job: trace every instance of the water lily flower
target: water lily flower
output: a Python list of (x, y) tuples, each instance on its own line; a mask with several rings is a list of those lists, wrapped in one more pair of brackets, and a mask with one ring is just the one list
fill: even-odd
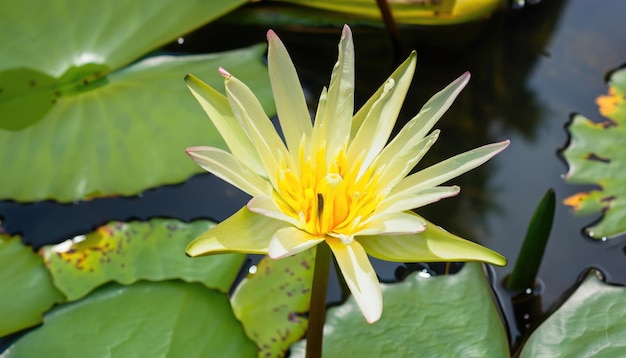
[(487, 145), (461, 154), (410, 175), (411, 170), (438, 138), (439, 130), (429, 132), (469, 80), (469, 73), (464, 74), (428, 101), (419, 113), (388, 143), (389, 137), (413, 76), (416, 64), (415, 52), (396, 70), (359, 111), (354, 114), (354, 53), (351, 30), (345, 25), (339, 46), (339, 58), (333, 69), (329, 87), (322, 90), (313, 123), (295, 68), (283, 44), (273, 31), (268, 32), (268, 64), (273, 94), (284, 141), (280, 137), (255, 96), (247, 86), (223, 69), (218, 70), (225, 78), (226, 97), (191, 75), (186, 78), (188, 86), (224, 139), (230, 151), (209, 147), (190, 147), (186, 153), (200, 166), (252, 196), (245, 207), (191, 242), (187, 248), (187, 255), (194, 256), (232, 252), (267, 254), (274, 260), (293, 255), (319, 244), (329, 246), (353, 295), (367, 322), (376, 322), (382, 313), (382, 297), (378, 279), (367, 255), (394, 262), (481, 261), (499, 265), (507, 261), (497, 253), (447, 232), (414, 213), (413, 209), (459, 193), (459, 186), (440, 186), (445, 182), (482, 164), (508, 146), (509, 141)]

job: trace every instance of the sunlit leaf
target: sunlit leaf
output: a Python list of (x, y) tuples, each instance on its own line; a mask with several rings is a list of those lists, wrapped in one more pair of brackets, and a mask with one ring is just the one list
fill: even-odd
[(31, 201), (50, 199), (67, 202), (99, 196), (134, 195), (158, 185), (181, 182), (202, 170), (185, 157), (183, 150), (194, 143), (225, 147), (215, 130), (186, 88), (183, 77), (192, 72), (218, 89), (222, 87), (222, 78), (216, 72), (216, 67), (223, 66), (243, 80), (254, 90), (270, 114), (274, 110), (267, 70), (262, 62), (263, 46), (218, 55), (147, 58), (137, 63), (141, 56), (230, 11), (246, 1), (187, 1), (183, 4), (170, 0), (160, 0), (146, 4), (117, 0), (90, 4), (77, 0), (12, 2), (4, 5), (0, 14), (0, 103), (0, 158), (5, 175), (0, 180), (0, 199)]
[[(484, 275), (482, 265), (468, 262), (458, 274), (447, 276), (423, 277), (418, 274), (411, 275), (403, 282), (396, 284), (382, 284), (384, 305), (382, 317), (379, 321), (371, 325), (366, 323), (352, 298), (342, 305), (330, 309), (327, 314), (323, 347), (323, 357), (344, 357), (347, 351), (352, 356), (381, 357), (385, 356), (404, 357), (422, 356), (427, 357), (443, 356), (450, 357), (505, 357), (509, 355), (507, 335), (492, 296), (491, 288)], [(304, 356), (304, 344), (298, 343), (292, 351), (294, 357)]]
[(56, 303), (65, 302), (65, 297), (54, 287), (50, 275), (46, 269), (42, 259), (28, 247), (23, 244), (18, 236), (11, 237), (2, 233), (2, 229), (0, 226), (0, 337), (40, 323), (44, 313)]
[(576, 194), (565, 199), (564, 203), (573, 208), (574, 212), (581, 215), (598, 214), (603, 214), (602, 220), (596, 224), (585, 229), (586, 233), (591, 237), (598, 239), (611, 238), (626, 232), (626, 188), (623, 184), (626, 180), (626, 120), (626, 69), (615, 71), (610, 78), (608, 95), (600, 96), (597, 100), (599, 107), (600, 113), (609, 119), (599, 123), (594, 122), (580, 115), (575, 115), (569, 126), (570, 142), (562, 153), (569, 165), (569, 170), (565, 178), (568, 183), (575, 184), (597, 184), (601, 189)]
[(304, 316), (309, 309), (309, 306), (315, 259), (315, 250), (307, 250), (296, 255), (278, 260), (273, 260), (266, 256), (256, 267), (256, 272), (247, 276), (238, 286), (231, 299), (233, 310), (236, 316), (242, 323), (247, 334), (259, 347), (259, 357), (274, 357), (283, 356), (290, 345), (302, 337), (306, 330), (308, 321)]
[(587, 275), (583, 282), (569, 298), (549, 317), (534, 331), (524, 346), (520, 356), (524, 357), (615, 357), (622, 356), (626, 350), (626, 306), (623, 301), (626, 296), (626, 288), (607, 284), (598, 279), (598, 271), (591, 270)]
[[(500, 4), (500, 0), (451, 0), (427, 1), (387, 0), (395, 19), (398, 23), (428, 25), (440, 25), (461, 23), (488, 17)], [(309, 7), (335, 11), (368, 18), (381, 19), (380, 10), (375, 1), (371, 0), (274, 0), (278, 2), (287, 2)]]
[(240, 324), (233, 315), (226, 295), (197, 284), (187, 284), (177, 280), (156, 283), (140, 282), (130, 286), (108, 285), (94, 292), (83, 300), (57, 307), (46, 315), (43, 326), (29, 333), (19, 340), (4, 353), (3, 357), (219, 357), (254, 357), (257, 350), (254, 344), (247, 339)]
[(55, 284), (70, 300), (75, 300), (84, 296), (98, 286), (110, 281), (128, 284), (144, 279), (151, 280), (181, 279), (190, 282), (197, 282), (226, 293), (234, 281), (245, 256), (240, 254), (221, 255), (192, 259), (185, 255), (185, 247), (190, 241), (213, 225), (207, 221), (195, 221), (188, 224), (173, 219), (154, 219), (148, 222), (113, 222), (100, 227), (95, 231), (60, 244), (42, 248), (42, 254), (51, 273)]

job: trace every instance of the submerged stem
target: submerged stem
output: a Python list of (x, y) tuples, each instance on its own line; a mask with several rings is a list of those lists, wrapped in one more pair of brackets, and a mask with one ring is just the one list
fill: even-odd
[(306, 353), (306, 358), (320, 358), (322, 355), (323, 329), (325, 319), (327, 290), (330, 267), (330, 248), (326, 243), (322, 242), (316, 246), (316, 255), (309, 313), (307, 336)]

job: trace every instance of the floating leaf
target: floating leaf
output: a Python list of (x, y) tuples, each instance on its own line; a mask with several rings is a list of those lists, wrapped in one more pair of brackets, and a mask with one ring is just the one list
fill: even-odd
[[(492, 296), (491, 289), (484, 275), (482, 265), (468, 262), (458, 274), (447, 276), (423, 277), (415, 273), (399, 284), (382, 284), (384, 304), (383, 315), (379, 321), (370, 325), (366, 323), (352, 297), (343, 305), (329, 309), (324, 330), (323, 357), (344, 357), (347, 351), (352, 356), (383, 357), (384, 356), (409, 357), (417, 355), (427, 357), (435, 356), (458, 357), (476, 356), (481, 357), (504, 357), (509, 355), (507, 335)], [(294, 357), (304, 356), (304, 344), (298, 343), (292, 351)]]
[(257, 351), (255, 345), (247, 339), (240, 324), (233, 315), (226, 295), (197, 284), (188, 284), (178, 281), (167, 281), (158, 283), (140, 282), (130, 286), (108, 285), (97, 290), (83, 300), (57, 307), (46, 315), (43, 326), (29, 333), (19, 340), (4, 353), (3, 357), (115, 357), (253, 357)]
[(626, 306), (624, 302), (626, 295), (626, 288), (609, 285), (599, 280), (597, 271), (591, 270), (577, 289), (555, 312), (534, 331), (525, 345), (521, 353), (521, 357), (593, 357), (615, 357), (622, 356), (626, 350)]
[(199, 282), (210, 288), (214, 288), (225, 293), (229, 290), (245, 257), (241, 254), (231, 254), (191, 259), (185, 255), (185, 247), (190, 241), (214, 224), (207, 221), (195, 221), (188, 224), (170, 219), (154, 219), (148, 222), (133, 222), (129, 223), (113, 222), (100, 227), (95, 231), (60, 244), (42, 248), (42, 255), (53, 277), (55, 285), (71, 300), (79, 299), (95, 288), (109, 281), (116, 281), (123, 284), (129, 284), (142, 279), (151, 280), (182, 279), (188, 282)]
[(194, 143), (224, 147), (219, 135), (186, 88), (183, 78), (190, 71), (217, 88), (222, 87), (222, 79), (216, 72), (216, 67), (225, 66), (244, 81), (255, 91), (269, 113), (274, 110), (267, 71), (261, 59), (265, 47), (258, 46), (217, 55), (169, 57), (163, 56), (145, 59), (126, 68), (121, 68), (156, 48), (236, 7), (246, 1), (189, 1), (184, 4), (170, 0), (160, 0), (147, 6), (121, 0), (88, 4), (77, 0), (13, 2), (4, 6), (0, 18), (0, 59), (0, 159), (5, 175), (0, 180), (0, 199), (31, 201), (50, 199), (67, 202), (99, 196), (132, 195), (160, 185), (180, 182), (202, 171), (184, 156), (184, 149)]
[(40, 323), (44, 313), (56, 303), (65, 302), (65, 297), (54, 286), (51, 278), (40, 256), (36, 255), (30, 248), (24, 245), (18, 237), (10, 237), (2, 233), (2, 228), (0, 228), (0, 337)]
[(290, 345), (302, 337), (306, 330), (308, 321), (303, 316), (309, 309), (315, 259), (315, 250), (307, 250), (296, 255), (278, 260), (273, 260), (266, 256), (261, 261), (256, 267), (256, 273), (248, 275), (239, 285), (233, 295), (231, 301), (235, 315), (242, 323), (247, 334), (257, 345), (259, 349), (259, 357), (279, 357), (284, 355)]
[(608, 95), (600, 96), (597, 100), (601, 114), (610, 119), (599, 123), (593, 122), (580, 115), (575, 115), (569, 126), (570, 142), (562, 153), (569, 165), (569, 170), (565, 177), (567, 182), (573, 184), (597, 184), (601, 189), (576, 194), (565, 199), (564, 203), (572, 208), (576, 214), (585, 215), (603, 213), (603, 218), (599, 223), (585, 229), (586, 233), (593, 238), (600, 239), (611, 238), (626, 232), (626, 188), (623, 184), (626, 179), (626, 148), (623, 144), (626, 140), (626, 69), (615, 71), (610, 78)]

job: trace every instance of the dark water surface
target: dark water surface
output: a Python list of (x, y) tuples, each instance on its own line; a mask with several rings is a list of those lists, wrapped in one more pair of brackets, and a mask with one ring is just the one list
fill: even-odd
[[(554, 226), (540, 272), (544, 284), (543, 306), (550, 306), (590, 265), (600, 268), (611, 282), (626, 284), (625, 238), (599, 242), (583, 237), (580, 230), (596, 218), (576, 218), (560, 203), (563, 198), (587, 188), (565, 184), (562, 178), (568, 168), (556, 153), (567, 141), (565, 125), (573, 111), (601, 121), (594, 99), (606, 92), (605, 75), (626, 62), (626, 2), (619, 0), (581, 0), (565, 2), (552, 0), (522, 11), (500, 14), (486, 23), (437, 31), (418, 28), (401, 30), (407, 57), (411, 48), (417, 48), (419, 63), (414, 82), (400, 119), (405, 121), (414, 115), (428, 98), (467, 70), (473, 74), (470, 84), (436, 127), (442, 129), (442, 135), (420, 167), (487, 143), (511, 138), (511, 147), (487, 164), (453, 181), (463, 188), (460, 195), (417, 211), (434, 223), (504, 254), (511, 261), (507, 267), (495, 269), (499, 279), (508, 274), (512, 268), (534, 208), (548, 188), (555, 188), (558, 202)], [(111, 220), (145, 219), (161, 216), (190, 220), (197, 218), (224, 219), (246, 203), (246, 196), (211, 175), (198, 175), (184, 184), (149, 190), (140, 197), (102, 199), (70, 205), (52, 203), (18, 204), (8, 201), (0, 202), (0, 212), (6, 232), (23, 234), (26, 242), (36, 246), (57, 242), (88, 231)], [(288, 47), (313, 104), (323, 85), (327, 84), (334, 61), (340, 30), (304, 31), (279, 26), (275, 29)], [(357, 99), (359, 106), (398, 65), (384, 29), (354, 28), (357, 68)], [(167, 46), (166, 50), (181, 52), (213, 52), (265, 41), (265, 27), (238, 27), (221, 22), (185, 37), (184, 44)], [(382, 280), (393, 280), (397, 264), (375, 261)]]

